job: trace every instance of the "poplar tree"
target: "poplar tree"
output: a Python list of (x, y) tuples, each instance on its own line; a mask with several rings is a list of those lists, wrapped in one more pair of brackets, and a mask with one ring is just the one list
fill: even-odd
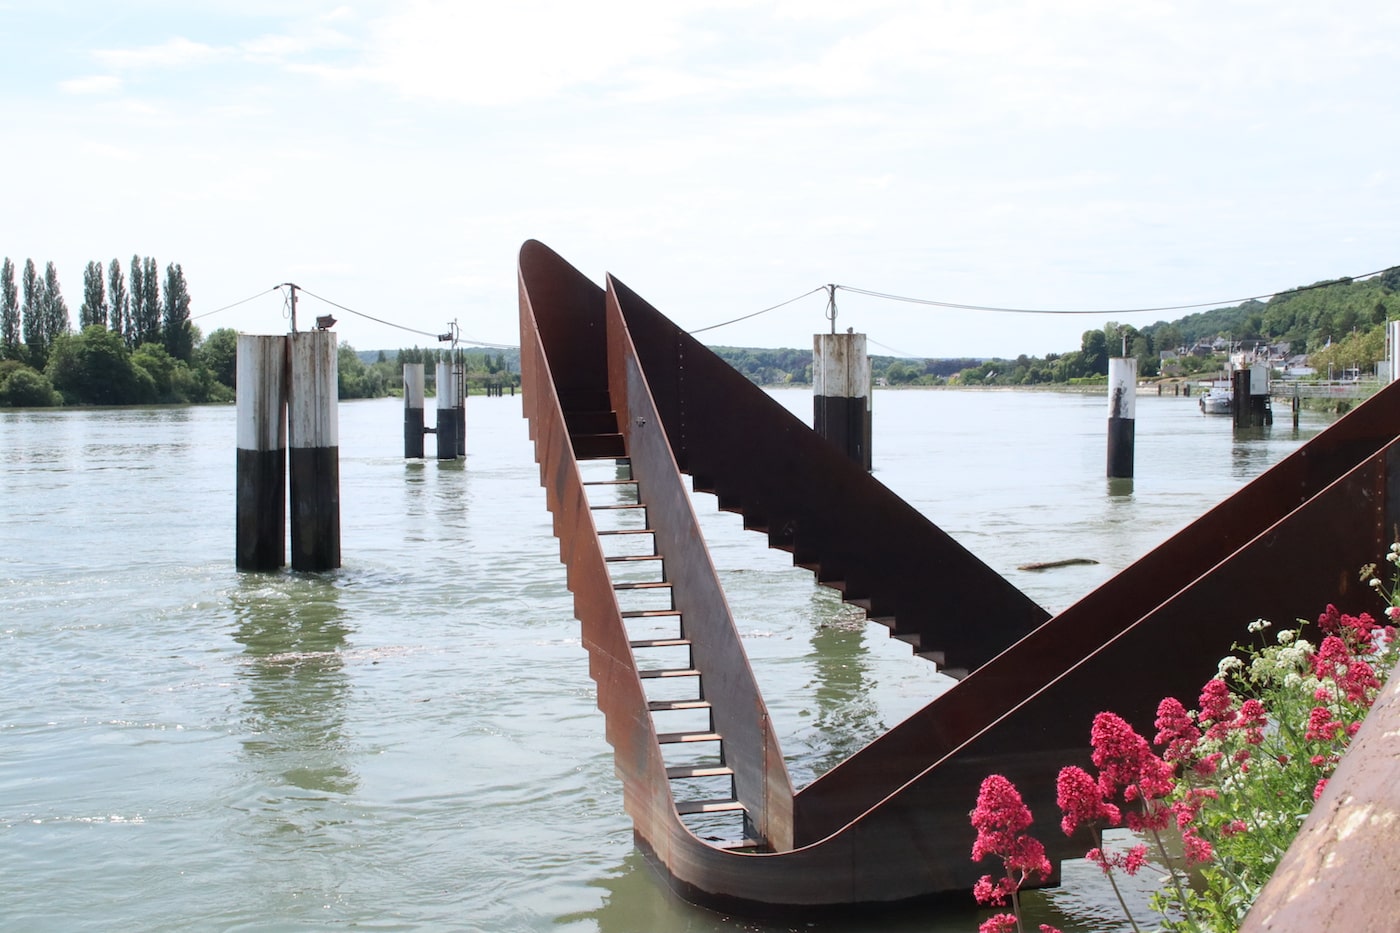
[(157, 342), (161, 341), (161, 306), (159, 292), (159, 271), (154, 257), (146, 257), (144, 261), (142, 302), (143, 316), (142, 324), (138, 332), (138, 343)]
[(68, 307), (62, 296), (55, 264), (50, 260), (46, 265), (44, 284), (44, 301), (43, 305), (45, 340), (46, 345), (50, 345), (57, 336), (68, 333), (70, 329), (70, 319)]
[(106, 299), (103, 268), (100, 262), (90, 261), (84, 269), (84, 297), (79, 314), (80, 330), (94, 324), (108, 325), (108, 309)]
[(129, 326), (128, 298), (123, 270), (118, 259), (112, 258), (108, 268), (109, 322), (109, 330), (120, 335), (126, 333)]
[(166, 350), (173, 358), (189, 362), (193, 354), (193, 332), (190, 317), (190, 300), (182, 268), (177, 262), (167, 266), (166, 275), (162, 333)]
[(9, 257), (5, 257), (0, 269), (0, 358), (18, 358), (21, 339), (20, 310), (14, 265)]
[(139, 344), (140, 324), (142, 317), (142, 304), (144, 293), (144, 283), (143, 266), (139, 256), (133, 255), (131, 260), (129, 280), (130, 284), (129, 315), (126, 319), (126, 325), (124, 333), (128, 346), (134, 347)]
[(42, 368), (46, 355), (44, 320), (42, 312), (43, 296), (43, 281), (39, 276), (32, 259), (26, 259), (21, 281), (23, 297), (22, 312), (22, 335), (32, 364), (37, 368)]

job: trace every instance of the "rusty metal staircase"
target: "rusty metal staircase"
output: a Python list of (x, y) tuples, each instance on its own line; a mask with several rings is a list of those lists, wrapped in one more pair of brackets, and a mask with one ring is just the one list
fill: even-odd
[[(1055, 858), (1082, 856), (1055, 825), (1054, 776), (1063, 764), (1088, 764), (1087, 734), (1094, 713), (1109, 706), (1145, 730), (1162, 696), (1191, 697), (1255, 617), (1291, 619), (1331, 602), (1350, 612), (1371, 608), (1355, 569), (1381, 555), (1396, 535), (1400, 486), (1400, 387), (1390, 387), (1073, 606), (1053, 618), (612, 276), (601, 289), (543, 245), (531, 240), (521, 250), (519, 265), (524, 405), (561, 551), (636, 839), (683, 897), (732, 909), (796, 908), (891, 901), (968, 889), (982, 870), (968, 859), (973, 834), (966, 818), (982, 777), (995, 770), (1016, 781), (1039, 820), (1035, 830)], [(945, 693), (796, 794), (695, 518), (682, 473), (768, 539), (941, 667), (967, 675)], [(704, 762), (671, 760), (668, 752), (708, 745), (720, 750)], [(740, 824), (716, 832), (702, 821), (728, 814)], [(632, 542), (632, 551), (605, 553), (603, 542)], [(663, 696), (654, 689), (680, 682), (690, 691)], [(683, 726), (665, 725), (676, 715), (700, 717)], [(704, 779), (720, 789), (692, 791)]]

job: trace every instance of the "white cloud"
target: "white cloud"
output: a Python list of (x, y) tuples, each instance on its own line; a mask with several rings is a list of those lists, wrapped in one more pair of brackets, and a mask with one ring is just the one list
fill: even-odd
[(60, 89), (66, 93), (78, 95), (90, 95), (109, 94), (119, 91), (122, 87), (123, 82), (119, 77), (112, 75), (93, 75), (61, 81), (59, 85)]
[(129, 49), (112, 49), (95, 51), (94, 55), (100, 62), (119, 70), (179, 68), (211, 62), (223, 57), (226, 53), (214, 47), (178, 36), (158, 45)]

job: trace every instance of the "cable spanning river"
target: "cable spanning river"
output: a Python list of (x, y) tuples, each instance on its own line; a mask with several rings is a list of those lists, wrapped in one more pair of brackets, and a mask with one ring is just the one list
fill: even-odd
[[(339, 407), (343, 570), (317, 575), (234, 571), (235, 424), (233, 407), (0, 411), (0, 928), (19, 930), (456, 930), (626, 933), (787, 929), (722, 917), (675, 901), (634, 848), (518, 399), (470, 398), (465, 461), (403, 461), (401, 401), (346, 402)], [(873, 443), (875, 475), (1052, 612), (1062, 609), (1325, 427), (1320, 416), (1235, 438), (1228, 418), (1202, 417), (1193, 398), (1139, 398), (1135, 481), (1105, 481), (1106, 402), (1102, 396), (1046, 392), (877, 391)], [(751, 533), (705, 495), (696, 502), (796, 783), (804, 785), (950, 683)], [(1029, 898), (1035, 920), (1074, 930), (1112, 930), (1118, 914), (1096, 868), (1068, 865), (1063, 889)], [(793, 930), (973, 930), (974, 912), (935, 916), (926, 908), (894, 916), (836, 917), (794, 924)], [(787, 389), (773, 394), (810, 422), (811, 393)], [(1039, 572), (1017, 570), (1028, 563), (1074, 559), (1098, 562)]]

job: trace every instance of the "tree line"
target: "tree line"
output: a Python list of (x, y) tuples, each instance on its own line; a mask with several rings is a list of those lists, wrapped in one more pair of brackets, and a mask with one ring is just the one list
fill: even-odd
[(128, 272), (115, 257), (105, 268), (100, 261), (89, 262), (84, 270), (83, 293), (75, 333), (54, 262), (48, 261), (41, 276), (33, 259), (27, 259), (20, 270), (8, 256), (0, 264), (0, 405), (50, 405), (66, 401), (94, 404), (124, 404), (132, 402), (208, 400), (217, 393), (206, 377), (202, 389), (193, 371), (199, 335), (190, 315), (191, 298), (181, 265), (173, 262), (164, 269), (164, 288), (156, 258), (132, 255)]

